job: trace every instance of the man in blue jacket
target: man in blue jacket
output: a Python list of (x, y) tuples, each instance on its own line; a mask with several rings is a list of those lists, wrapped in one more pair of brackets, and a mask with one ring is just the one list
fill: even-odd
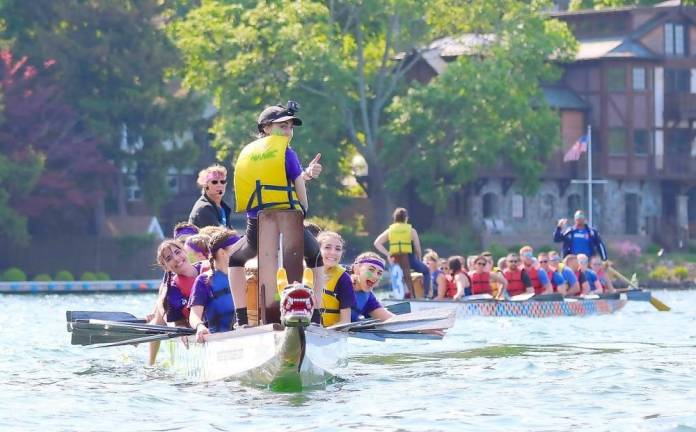
[(575, 255), (584, 254), (589, 257), (599, 255), (603, 261), (607, 261), (607, 255), (606, 248), (597, 230), (590, 227), (585, 223), (586, 219), (583, 210), (577, 210), (574, 215), (575, 225), (571, 227), (566, 227), (567, 223), (567, 219), (560, 219), (554, 233), (554, 242), (563, 242), (563, 256), (571, 254)]

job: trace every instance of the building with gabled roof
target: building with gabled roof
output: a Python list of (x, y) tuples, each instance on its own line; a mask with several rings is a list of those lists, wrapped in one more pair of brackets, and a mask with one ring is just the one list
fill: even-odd
[[(525, 196), (517, 191), (514, 174), (503, 165), (482, 171), (464, 199), (469, 206), (454, 205), (448, 215), (468, 220), (483, 232), (484, 243), (517, 243), (537, 240), (537, 244), (551, 244), (551, 231), (560, 217), (570, 217), (577, 207), (587, 209), (587, 188), (570, 180), (586, 178), (587, 154), (577, 162), (562, 162), (563, 154), (591, 125), (592, 133), (594, 178), (607, 180), (607, 184), (595, 185), (593, 194), (594, 224), (604, 233), (630, 239), (644, 245), (654, 239), (668, 245), (678, 245), (696, 234), (696, 7), (683, 6), (680, 1), (667, 1), (651, 7), (626, 7), (570, 12), (552, 12), (551, 16), (567, 23), (578, 40), (579, 48), (574, 61), (563, 66), (564, 72), (560, 81), (542, 88), (548, 104), (557, 109), (561, 118), (563, 149), (550, 156), (539, 190), (534, 196)], [(422, 62), (413, 68), (410, 78), (425, 82), (442, 72), (454, 56), (471, 54), (473, 42), (486, 43), (478, 38), (443, 38), (430, 45)], [(412, 218), (417, 222), (417, 213), (412, 212)]]

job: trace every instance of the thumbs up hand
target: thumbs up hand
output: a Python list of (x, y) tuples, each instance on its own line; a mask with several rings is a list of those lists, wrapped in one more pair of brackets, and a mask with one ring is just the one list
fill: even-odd
[(310, 179), (316, 178), (320, 175), (322, 170), (322, 166), (320, 162), (321, 154), (322, 153), (318, 153), (312, 160), (307, 167), (305, 171), (306, 176)]

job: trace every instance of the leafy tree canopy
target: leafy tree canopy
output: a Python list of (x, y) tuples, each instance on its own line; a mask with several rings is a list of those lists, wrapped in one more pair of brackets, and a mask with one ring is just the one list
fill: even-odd
[[(381, 229), (387, 221), (392, 205), (385, 184), (388, 177), (413, 175), (404, 171), (403, 159), (413, 156), (402, 132), (411, 120), (422, 125), (407, 130), (414, 132), (407, 140), (445, 144), (431, 128), (426, 127), (425, 116), (437, 108), (429, 104), (456, 93), (465, 99), (449, 98), (450, 111), (444, 112), (455, 121), (453, 112), (474, 109), (461, 106), (478, 97), (495, 104), (491, 107), (478, 102), (474, 105), (488, 115), (468, 120), (478, 131), (508, 129), (505, 138), (518, 137), (523, 141), (505, 152), (530, 161), (542, 152), (532, 149), (532, 136), (540, 130), (548, 131), (549, 113), (538, 99), (537, 79), (555, 77), (547, 61), (550, 55), (562, 60), (572, 48), (572, 38), (563, 25), (539, 17), (548, 2), (503, 0), (464, 3), (452, 0), (388, 0), (383, 2), (298, 0), (293, 2), (249, 0), (202, 0), (201, 5), (170, 26), (171, 34), (185, 61), (185, 84), (212, 97), (219, 111), (214, 127), (216, 149), (229, 160), (252, 138), (257, 114), (264, 106), (293, 98), (303, 102), (305, 124), (295, 137), (296, 144), (307, 159), (320, 150), (327, 160), (327, 173), (321, 181), (330, 196), (337, 181), (338, 163), (357, 150), (368, 163), (367, 190), (373, 209), (373, 229)], [(438, 82), (431, 95), (420, 93), (406, 95), (408, 72), (420, 61), (424, 46), (438, 37), (469, 32), (503, 33), (485, 61), (463, 60)], [(502, 144), (513, 145), (507, 138), (492, 146), (480, 146), (478, 155), (484, 160), (492, 160), (500, 153)], [(449, 152), (445, 160), (417, 158), (420, 164), (445, 165), (456, 153)], [(421, 106), (421, 112), (406, 109), (397, 97), (412, 97), (414, 106)], [(512, 101), (501, 101), (483, 94), (488, 91), (499, 97), (511, 97)], [(484, 79), (496, 67), (502, 68), (494, 74), (500, 81)], [(512, 86), (517, 92), (503, 88), (511, 78), (517, 81)], [(533, 102), (541, 108), (533, 111), (522, 106)], [(518, 49), (539, 60), (524, 59)], [(490, 112), (496, 104), (505, 109), (499, 113)], [(396, 136), (405, 145), (403, 149), (396, 147)], [(404, 60), (397, 60), (398, 53), (409, 53)], [(423, 176), (435, 172), (429, 165)], [(409, 167), (420, 168), (417, 163), (409, 161)], [(544, 140), (539, 149), (549, 148)], [(515, 121), (514, 115), (526, 116)], [(484, 78), (480, 83), (471, 77)], [(521, 67), (522, 73), (511, 73)]]

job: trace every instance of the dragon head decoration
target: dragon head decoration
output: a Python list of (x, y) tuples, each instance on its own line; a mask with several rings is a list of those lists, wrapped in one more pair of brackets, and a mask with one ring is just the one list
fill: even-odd
[(313, 273), (311, 269), (304, 270), (302, 283), (296, 282), (289, 284), (286, 272), (284, 268), (280, 268), (277, 273), (277, 284), (280, 300), (281, 322), (286, 326), (307, 326), (310, 324), (315, 305), (313, 290)]

